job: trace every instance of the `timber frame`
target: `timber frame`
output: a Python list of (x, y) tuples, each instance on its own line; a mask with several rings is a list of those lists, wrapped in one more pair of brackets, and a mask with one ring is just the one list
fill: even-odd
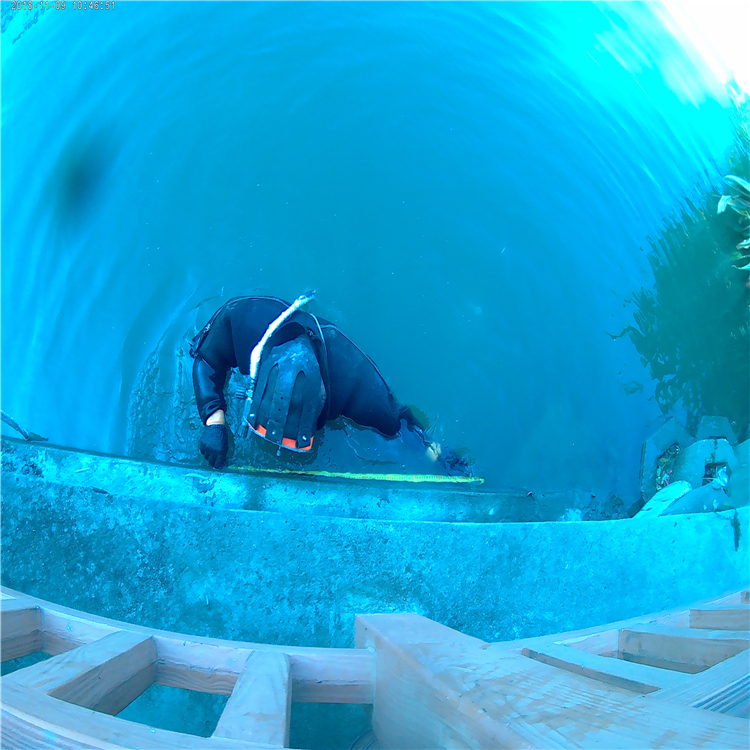
[[(2, 662), (44, 651), (53, 657), (2, 677), (2, 746), (10, 748), (287, 748), (291, 702), (371, 704), (373, 728), (381, 748), (622, 747), (747, 748), (750, 735), (748, 700), (750, 689), (750, 592), (742, 591), (680, 609), (575, 632), (502, 643), (486, 643), (415, 614), (358, 616), (355, 624), (356, 649), (289, 647), (219, 640), (150, 629), (90, 615), (1, 588)], [(154, 683), (230, 696), (213, 735), (207, 738), (162, 730), (116, 718), (116, 714)]]

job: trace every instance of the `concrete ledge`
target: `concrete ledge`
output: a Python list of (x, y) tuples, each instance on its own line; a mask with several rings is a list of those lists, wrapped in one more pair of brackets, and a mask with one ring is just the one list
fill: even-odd
[(314, 515), (328, 517), (487, 523), (523, 521), (552, 521), (560, 519), (568, 509), (592, 503), (587, 493), (573, 491), (545, 493), (482, 492), (470, 489), (387, 483), (358, 483), (316, 479), (281, 478), (276, 475), (205, 470), (201, 468), (98, 454), (10, 438), (2, 438), (2, 467), (5, 474), (33, 475), (49, 482), (74, 487), (85, 487), (101, 492), (164, 500), (187, 505)]
[(162, 493), (141, 488), (138, 495), (48, 481), (44, 467), (26, 464), (3, 472), (2, 583), (20, 591), (92, 613), (163, 629), (237, 640), (317, 646), (350, 646), (355, 614), (365, 612), (414, 612), (486, 641), (508, 640), (582, 628), (677, 606), (748, 586), (748, 510), (659, 518), (638, 522), (629, 520), (579, 523), (456, 523), (325, 517), (165, 501)]

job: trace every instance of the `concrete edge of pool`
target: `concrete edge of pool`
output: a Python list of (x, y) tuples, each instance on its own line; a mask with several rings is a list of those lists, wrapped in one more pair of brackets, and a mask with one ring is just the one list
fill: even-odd
[[(577, 629), (676, 606), (748, 585), (748, 507), (734, 511), (631, 520), (567, 523), (482, 523), (329, 516), (240, 508), (241, 492), (252, 483), (264, 489), (269, 480), (254, 477), (221, 479), (235, 487), (236, 504), (209, 501), (224, 485), (204, 491), (200, 484), (215, 474), (3, 440), (2, 508), (3, 584), (66, 606), (151, 627), (237, 640), (316, 646), (350, 646), (355, 614), (366, 612), (414, 612), (486, 641), (510, 640)], [(340, 492), (340, 485), (298, 482), (295, 498)], [(58, 462), (63, 460), (67, 477), (87, 475), (90, 486), (62, 481)], [(161, 484), (150, 484), (155, 471), (162, 474)], [(460, 493), (459, 502), (469, 503), (474, 497)], [(269, 481), (276, 492), (279, 480)]]

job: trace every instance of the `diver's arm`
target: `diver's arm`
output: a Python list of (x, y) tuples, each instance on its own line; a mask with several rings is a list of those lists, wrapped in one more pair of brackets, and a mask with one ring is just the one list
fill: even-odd
[(426, 449), (426, 454), (431, 460), (435, 461), (439, 459), (441, 455), (441, 445), (435, 441), (430, 440), (427, 434), (427, 427), (414, 413), (410, 407), (406, 406), (401, 406), (399, 413), (400, 419), (404, 420), (408, 429), (418, 435), (421, 439)]
[(193, 378), (197, 404), (200, 416), (205, 425), (200, 442), (199, 450), (213, 468), (220, 469), (226, 464), (229, 442), (228, 429), (225, 422), (225, 412), (226, 406), (223, 391), (227, 373), (227, 369), (217, 368), (212, 367), (206, 360), (199, 356), (195, 359), (193, 371)]
[[(197, 405), (201, 420), (205, 424), (209, 424), (209, 419), (222, 421), (215, 421), (210, 423), (223, 423), (224, 412), (226, 411), (226, 403), (223, 392), (228, 370), (223, 368), (215, 368), (199, 355), (194, 360), (193, 373), (193, 381)], [(220, 418), (216, 413), (221, 412)]]
[[(427, 436), (427, 427), (414, 413), (410, 407), (406, 406), (401, 406), (399, 410), (399, 419), (404, 421), (408, 429), (419, 436), (424, 444), (429, 449), (433, 445), (437, 446), (437, 443), (433, 443)], [(439, 454), (439, 450), (436, 452)]]
[(439, 443), (431, 440), (427, 435), (428, 429), (409, 407), (401, 405), (394, 396), (374, 362), (333, 325), (327, 324), (323, 328), (328, 354), (328, 364), (331, 387), (330, 400), (330, 418), (345, 416), (361, 426), (374, 428), (387, 436), (395, 436), (401, 430), (401, 420), (405, 421), (408, 429), (420, 437), (429, 458), (461, 473), (469, 472), (465, 462), (449, 448), (442, 448)]
[(349, 339), (334, 326), (329, 324), (323, 328), (327, 346), (329, 375), (332, 389), (331, 398), (331, 418), (343, 415), (361, 426), (374, 428), (386, 436), (395, 436), (401, 430), (401, 420), (405, 421), (409, 430), (419, 435), (427, 448), (432, 444), (426, 436), (427, 427), (414, 413), (411, 408), (401, 405), (396, 399), (376, 365)]
[(406, 406), (401, 406), (399, 410), (399, 418), (405, 421), (409, 430), (423, 436), (427, 429), (427, 427), (414, 413), (410, 407)]

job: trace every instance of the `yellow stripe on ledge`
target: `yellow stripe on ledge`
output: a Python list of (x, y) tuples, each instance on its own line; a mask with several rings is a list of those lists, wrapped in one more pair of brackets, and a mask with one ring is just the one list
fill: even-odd
[(264, 469), (247, 466), (236, 467), (231, 471), (283, 475), (294, 475), (312, 477), (334, 478), (352, 480), (397, 482), (420, 483), (447, 483), (456, 484), (460, 483), (483, 484), (485, 479), (476, 477), (417, 474), (391, 474), (369, 473), (334, 472), (322, 470), (312, 471), (289, 470), (283, 469)]

